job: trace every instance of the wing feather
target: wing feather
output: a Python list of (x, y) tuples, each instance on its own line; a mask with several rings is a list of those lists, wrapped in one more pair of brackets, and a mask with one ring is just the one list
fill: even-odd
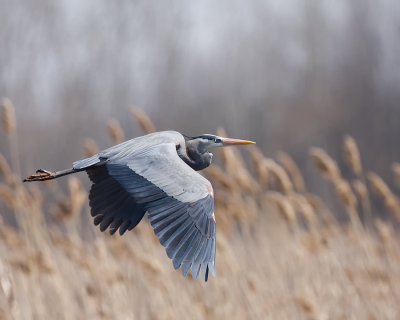
[[(130, 226), (132, 228), (138, 224), (144, 215), (145, 211), (144, 207), (138, 204), (126, 190), (114, 179), (108, 175), (106, 166), (90, 168), (87, 172), (89, 176), (94, 183), (91, 188), (89, 195), (89, 204), (91, 208), (91, 214), (94, 218), (94, 225), (100, 225), (100, 230), (104, 231), (111, 225), (110, 233), (115, 233), (119, 229), (115, 226), (120, 225), (120, 232), (121, 236)], [(123, 228), (121, 229), (122, 224)]]
[(192, 245), (195, 240), (198, 233), (198, 231), (192, 226), (191, 226), (188, 231), (185, 235), (175, 247), (170, 252), (174, 262), (175, 265), (175, 263), (179, 266), (183, 261), (183, 260), (190, 250)]
[(185, 262), (181, 264), (181, 272), (184, 277), (186, 277), (189, 271), (192, 264), (191, 262)]
[(191, 220), (186, 218), (185, 222), (181, 224), (177, 230), (167, 239), (163, 245), (167, 248), (167, 254), (168, 252), (168, 248), (174, 249), (176, 248), (180, 241), (185, 235), (190, 228), (192, 224)]
[(188, 220), (186, 216), (185, 215), (181, 215), (167, 226), (156, 234), (159, 238), (160, 241), (162, 245), (166, 246), (167, 241), (179, 227), (183, 224)]
[(177, 132), (164, 132), (134, 139), (103, 151), (97, 155), (74, 163), (74, 169), (86, 169), (93, 184), (90, 194), (91, 213), (94, 218), (95, 224), (99, 224), (102, 231), (110, 227), (110, 233), (114, 233), (119, 229), (120, 234), (132, 229), (141, 219), (146, 210), (155, 233), (166, 250), (167, 255), (172, 259), (175, 268), (181, 268), (182, 275), (186, 276), (191, 267), (193, 279), (197, 279), (200, 268), (205, 281), (208, 277), (208, 270), (215, 274), (215, 221), (213, 217), (214, 202), (209, 190), (212, 189), (209, 182), (180, 159), (176, 151), (176, 143), (184, 143), (184, 138)]
[(119, 231), (120, 235), (123, 235), (128, 229), (131, 223), (131, 221), (127, 220), (125, 220), (125, 222), (124, 220), (119, 228)]

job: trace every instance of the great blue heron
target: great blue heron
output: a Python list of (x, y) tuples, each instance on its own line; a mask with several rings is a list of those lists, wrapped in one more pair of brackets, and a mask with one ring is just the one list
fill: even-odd
[(24, 181), (41, 181), (53, 179), (85, 170), (93, 184), (89, 194), (89, 202), (95, 225), (100, 225), (101, 232), (110, 227), (110, 233), (114, 234), (118, 229), (121, 235), (127, 230), (134, 229), (147, 211), (149, 220), (160, 242), (166, 249), (166, 253), (172, 261), (175, 269), (181, 268), (182, 275), (186, 276), (191, 266), (193, 279), (197, 279), (200, 268), (205, 281), (207, 281), (209, 271), (215, 276), (216, 229), (214, 211), (213, 189), (209, 181), (196, 172), (210, 166), (213, 154), (209, 151), (214, 147), (236, 145), (255, 144), (251, 141), (225, 138), (209, 134), (193, 137), (186, 137), (175, 131), (163, 131), (141, 136), (106, 149), (91, 157), (74, 162), (71, 169), (55, 172), (40, 169), (33, 175), (27, 177)]

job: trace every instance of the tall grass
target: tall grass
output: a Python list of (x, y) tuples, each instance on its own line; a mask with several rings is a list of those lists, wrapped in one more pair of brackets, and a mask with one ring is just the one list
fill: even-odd
[[(9, 151), (0, 156), (0, 194), (2, 215), (0, 226), (0, 319), (399, 319), (400, 246), (395, 233), (400, 206), (397, 195), (376, 173), (363, 171), (360, 154), (354, 139), (346, 135), (343, 145), (344, 162), (355, 176), (352, 181), (344, 177), (338, 164), (326, 151), (315, 147), (309, 150), (317, 172), (332, 186), (331, 197), (335, 197), (348, 215), (346, 221), (339, 221), (323, 199), (307, 190), (307, 181), (292, 158), (287, 153), (279, 153), (275, 159), (266, 157), (257, 147), (243, 149), (252, 164), (249, 168), (236, 148), (220, 149), (221, 166), (214, 165), (204, 171), (215, 187), (217, 238), (216, 277), (206, 283), (182, 277), (173, 267), (146, 220), (122, 237), (101, 232), (92, 224), (87, 203), (87, 192), (79, 179), (87, 179), (82, 175), (68, 178), (68, 188), (65, 194), (55, 181), (38, 184), (21, 185), (19, 175), (6, 160), (17, 147), (11, 143)], [(146, 133), (154, 131), (155, 127), (142, 111), (136, 109), (133, 113)], [(123, 139), (124, 133), (118, 122), (109, 121), (110, 138), (116, 143)], [(90, 155), (98, 151), (96, 143), (88, 138), (83, 144), (85, 154)], [(380, 202), (394, 215), (388, 222), (379, 218)], [(6, 134), (15, 134), (15, 130), (3, 121)], [(398, 182), (398, 164), (393, 164), (394, 175)], [(43, 192), (52, 195), (45, 202)], [(219, 128), (219, 135), (227, 134)]]

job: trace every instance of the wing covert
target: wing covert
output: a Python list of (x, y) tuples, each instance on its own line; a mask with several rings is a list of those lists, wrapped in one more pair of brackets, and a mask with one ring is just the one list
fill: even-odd
[[(176, 151), (176, 141), (170, 141), (143, 148), (129, 154), (114, 153), (107, 159), (102, 158), (109, 177), (116, 181), (130, 196), (134, 200), (136, 207), (148, 212), (148, 216), (155, 233), (166, 250), (168, 257), (172, 259), (175, 269), (181, 268), (182, 273), (185, 277), (192, 267), (192, 277), (196, 280), (201, 268), (204, 280), (208, 280), (208, 271), (215, 275), (215, 247), (216, 227), (214, 217), (214, 202), (210, 182), (187, 165), (178, 155)], [(125, 222), (127, 215), (123, 214), (117, 214), (116, 222), (107, 220), (103, 225), (111, 224), (114, 233), (119, 225), (129, 228), (137, 219), (132, 218), (130, 223)], [(132, 206), (129, 201), (126, 201), (125, 210)], [(109, 198), (117, 198), (113, 193)], [(103, 209), (100, 214), (105, 214)]]

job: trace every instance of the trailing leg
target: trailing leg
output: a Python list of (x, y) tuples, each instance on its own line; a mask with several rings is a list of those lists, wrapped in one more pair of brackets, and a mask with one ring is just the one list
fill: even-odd
[(24, 179), (23, 182), (42, 181), (51, 180), (63, 176), (71, 174), (82, 171), (84, 171), (84, 169), (75, 169), (71, 168), (73, 169), (69, 169), (56, 172), (51, 172), (47, 170), (41, 169), (37, 170), (36, 173)]

